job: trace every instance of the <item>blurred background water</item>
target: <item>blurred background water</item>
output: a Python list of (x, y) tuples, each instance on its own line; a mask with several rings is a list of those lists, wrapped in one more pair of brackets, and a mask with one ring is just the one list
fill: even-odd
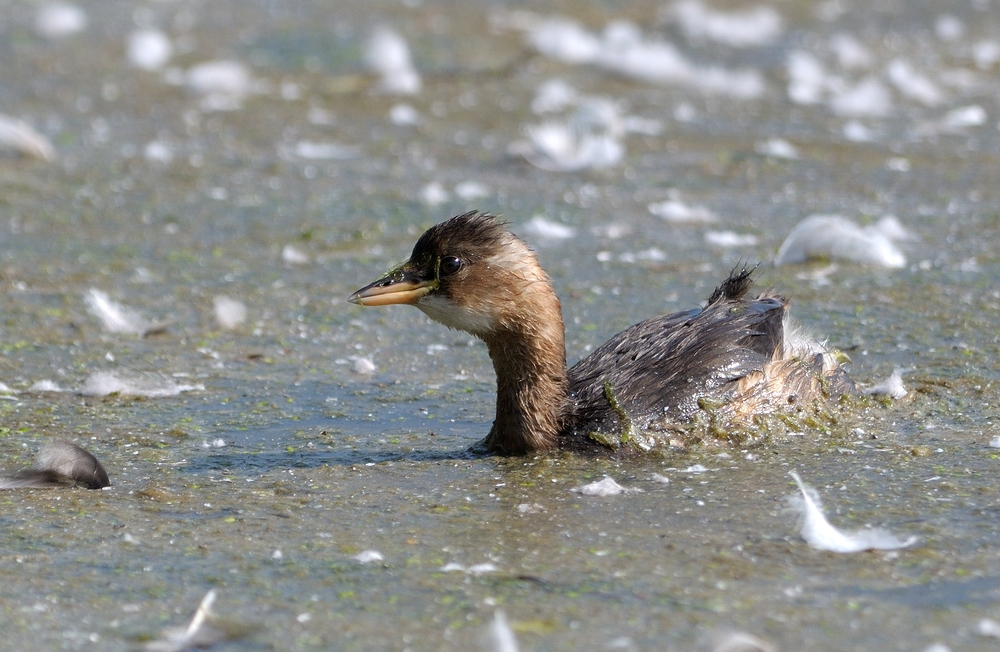
[[(709, 650), (728, 632), (746, 631), (782, 649), (881, 650), (995, 649), (1000, 609), (996, 474), (1000, 289), (1000, 9), (993, 0), (966, 2), (503, 2), (101, 2), (57, 4), (2, 0), (0, 10), (0, 459), (11, 470), (27, 465), (44, 441), (69, 437), (103, 460), (114, 484), (108, 491), (5, 491), (0, 512), (0, 649), (133, 649), (186, 622), (207, 590), (218, 589), (214, 610), (240, 626), (219, 649), (494, 650), (487, 629), (500, 608), (525, 650)], [(870, 399), (818, 426), (745, 450), (697, 449), (623, 461), (556, 454), (513, 460), (469, 457), (464, 450), (487, 433), (493, 413), (493, 377), (484, 347), (406, 307), (366, 311), (343, 299), (405, 256), (424, 227), (471, 208), (500, 213), (536, 248), (563, 301), (570, 362), (636, 320), (698, 305), (735, 264), (761, 262), (761, 282), (788, 294), (801, 325), (850, 355), (858, 384), (870, 387), (901, 368), (907, 394), (896, 401)], [(838, 556), (808, 548), (785, 507), (791, 469), (818, 488), (833, 521), (849, 530), (875, 524), (920, 540), (909, 549)], [(836, 215), (854, 225), (785, 250), (821, 260), (771, 265), (787, 236), (810, 215)], [(606, 475), (642, 492), (599, 498), (568, 491)]]

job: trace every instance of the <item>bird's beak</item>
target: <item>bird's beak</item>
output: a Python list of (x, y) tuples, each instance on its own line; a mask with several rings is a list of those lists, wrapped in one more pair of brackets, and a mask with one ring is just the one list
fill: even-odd
[(353, 303), (365, 306), (379, 306), (397, 304), (414, 304), (425, 295), (437, 287), (437, 279), (423, 279), (412, 272), (397, 268), (382, 278), (360, 289), (351, 295), (347, 300)]

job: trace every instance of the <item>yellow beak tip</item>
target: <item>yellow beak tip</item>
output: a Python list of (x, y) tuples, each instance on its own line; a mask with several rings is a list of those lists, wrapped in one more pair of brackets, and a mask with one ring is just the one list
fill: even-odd
[(387, 285), (381, 285), (377, 281), (376, 284), (362, 289), (348, 297), (349, 302), (368, 307), (404, 304), (415, 304), (425, 295), (434, 288), (431, 284), (419, 282), (400, 282)]

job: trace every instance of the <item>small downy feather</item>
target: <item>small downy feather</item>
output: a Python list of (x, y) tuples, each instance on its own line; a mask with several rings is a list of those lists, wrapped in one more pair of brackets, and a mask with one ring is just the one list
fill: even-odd
[(164, 630), (160, 638), (147, 643), (144, 648), (148, 652), (181, 652), (194, 649), (208, 648), (221, 643), (238, 641), (251, 635), (260, 629), (260, 623), (219, 617), (211, 609), (217, 597), (217, 589), (211, 589), (204, 596), (187, 627), (172, 627)]
[(207, 647), (226, 640), (225, 634), (214, 627), (208, 622), (215, 616), (210, 609), (216, 598), (217, 594), (216, 589), (211, 589), (206, 593), (187, 627), (166, 629), (162, 638), (148, 643), (145, 649), (151, 652), (176, 652), (197, 647)]
[(897, 368), (892, 373), (887, 379), (863, 390), (865, 394), (872, 395), (885, 395), (897, 400), (906, 396), (908, 392), (905, 387), (902, 378), (902, 370)]
[(713, 652), (776, 652), (777, 648), (774, 644), (766, 640), (745, 632), (731, 632), (719, 638), (716, 642), (713, 648)]
[(0, 149), (10, 150), (23, 155), (50, 162), (55, 156), (55, 151), (50, 141), (25, 122), (5, 115), (0, 114)]
[(179, 384), (169, 377), (154, 373), (137, 373), (126, 371), (98, 371), (91, 374), (77, 391), (80, 395), (95, 397), (107, 396), (115, 394), (126, 396), (138, 396), (153, 398), (175, 396), (183, 392), (197, 391), (204, 390), (204, 384)]
[(490, 628), (490, 637), (492, 640), (495, 652), (518, 652), (518, 644), (514, 633), (509, 624), (503, 611), (497, 611), (493, 622)]
[(591, 496), (605, 497), (617, 495), (625, 493), (639, 493), (643, 491), (638, 488), (627, 488), (620, 485), (611, 477), (605, 476), (602, 480), (593, 482), (588, 484), (572, 488), (570, 491), (584, 495)]
[(842, 532), (829, 523), (822, 511), (818, 494), (810, 487), (804, 484), (799, 475), (792, 470), (789, 474), (799, 487), (802, 494), (789, 497), (789, 502), (792, 508), (799, 512), (800, 520), (800, 534), (810, 547), (820, 550), (842, 553), (848, 553), (872, 550), (888, 550), (908, 547), (917, 541), (917, 537), (912, 537), (902, 540), (882, 529), (870, 529), (849, 533)]
[(775, 266), (803, 263), (813, 259), (822, 258), (844, 260), (866, 265), (896, 269), (906, 266), (906, 257), (893, 242), (900, 237), (901, 225), (894, 218), (874, 225), (863, 227), (839, 215), (812, 215), (801, 222), (791, 231), (779, 249), (774, 260)]
[(111, 300), (107, 294), (92, 287), (83, 298), (90, 312), (98, 318), (106, 331), (114, 333), (125, 333), (143, 336), (160, 333), (166, 330), (170, 323), (166, 322), (153, 323), (147, 320), (136, 312)]

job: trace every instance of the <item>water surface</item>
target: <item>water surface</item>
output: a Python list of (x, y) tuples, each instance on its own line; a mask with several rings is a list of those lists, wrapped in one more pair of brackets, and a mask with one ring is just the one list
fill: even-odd
[[(0, 157), (0, 381), (17, 391), (0, 399), (0, 459), (10, 470), (29, 464), (38, 446), (55, 437), (75, 439), (102, 459), (115, 484), (108, 491), (6, 491), (0, 518), (0, 621), (6, 648), (131, 650), (188, 619), (207, 590), (218, 588), (217, 613), (260, 628), (231, 649), (489, 650), (486, 632), (497, 608), (506, 612), (524, 650), (708, 650), (719, 633), (746, 630), (787, 650), (995, 649), (976, 629), (983, 618), (1000, 619), (997, 437), (1000, 244), (998, 66), (981, 47), (1000, 34), (1000, 13), (991, 3), (777, 3), (783, 29), (771, 42), (744, 48), (693, 38), (658, 3), (543, 3), (532, 8), (541, 16), (566, 16), (598, 35), (613, 20), (633, 20), (645, 38), (666, 38), (701, 69), (753, 70), (765, 91), (749, 99), (684, 83), (658, 84), (537, 54), (502, 3), (80, 3), (89, 21), (85, 31), (51, 41), (34, 33), (35, 4), (9, 1), (0, 4), (0, 111), (29, 121), (55, 144), (55, 161)], [(408, 308), (363, 309), (343, 299), (403, 258), (424, 227), (473, 207), (502, 214), (535, 246), (563, 301), (570, 361), (641, 318), (698, 305), (737, 263), (762, 261), (760, 282), (788, 294), (799, 322), (851, 356), (857, 383), (870, 386), (901, 367), (909, 394), (899, 401), (863, 399), (803, 432), (783, 433), (752, 449), (697, 448), (626, 460), (550, 454), (510, 460), (469, 455), (492, 421), (493, 377), (484, 347)], [(554, 77), (662, 127), (658, 133), (624, 135), (624, 159), (605, 170), (542, 172), (506, 148), (548, 117), (529, 108), (539, 86)], [(894, 213), (915, 238), (900, 244), (909, 262), (900, 270), (820, 262), (776, 269), (767, 264), (794, 225), (812, 213), (838, 213), (864, 224)], [(874, 524), (920, 541), (908, 550), (842, 555), (813, 551), (799, 537), (784, 498), (794, 492), (789, 469), (820, 490), (833, 523), (850, 530)], [(365, 41), (378, 25), (389, 25), (408, 41), (424, 90), (411, 97), (378, 94), (364, 60)], [(212, 111), (176, 81), (194, 64), (223, 57), (244, 63), (255, 81), (236, 111)], [(158, 398), (28, 392), (41, 379), (73, 391), (97, 370), (159, 375), (204, 389)], [(105, 332), (83, 300), (92, 287), (169, 329), (146, 338)], [(126, 37), (138, 25), (158, 27), (173, 40), (176, 54), (160, 73), (134, 69), (125, 58)], [(815, 105), (789, 99), (792, 52), (811, 53), (828, 75)], [(838, 90), (870, 79), (884, 87), (889, 104), (848, 115), (834, 105)], [(712, 210), (715, 224), (669, 224), (647, 208), (671, 197)], [(936, 102), (892, 81), (888, 68), (901, 59), (940, 92)], [(233, 331), (218, 327), (212, 301), (221, 294), (245, 303), (249, 318)], [(568, 490), (607, 475), (640, 492), (605, 498), (585, 497)], [(301, 142), (342, 145), (349, 157), (309, 158), (295, 154)], [(574, 229), (570, 239), (544, 237), (524, 228), (534, 216)], [(724, 248), (705, 241), (709, 230), (756, 236), (756, 243)], [(836, 43), (846, 33), (869, 54), (867, 63), (850, 62)], [(987, 116), (977, 124), (951, 124), (949, 112), (975, 105)], [(796, 159), (768, 156), (760, 144), (781, 138), (798, 150)], [(389, 112), (402, 102), (417, 110), (418, 125), (394, 125)], [(462, 200), (455, 187), (471, 180), (485, 187), (484, 197)], [(440, 569), (452, 563), (496, 567), (482, 575)], [(422, 199), (433, 182), (450, 196), (434, 206)], [(145, 155), (154, 140), (170, 149), (170, 162)], [(353, 555), (376, 549), (385, 561), (361, 565)], [(288, 263), (289, 244), (309, 262)]]

